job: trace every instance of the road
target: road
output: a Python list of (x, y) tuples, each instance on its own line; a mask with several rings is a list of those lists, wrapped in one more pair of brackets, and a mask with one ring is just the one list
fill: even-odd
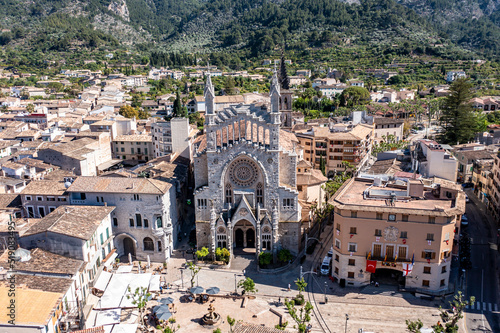
[(466, 210), (469, 220), (468, 232), (472, 240), (471, 251), (471, 259), (473, 268), (466, 273), (466, 293), (468, 297), (475, 296), (476, 302), (473, 306), (466, 310), (465, 323), (467, 328), (466, 332), (500, 332), (500, 324), (499, 299), (498, 295), (499, 291), (497, 265), (498, 260), (497, 239), (496, 228), (493, 221), (486, 216), (486, 209), (483, 203), (479, 201), (470, 188), (467, 192), (471, 202), (467, 204)]

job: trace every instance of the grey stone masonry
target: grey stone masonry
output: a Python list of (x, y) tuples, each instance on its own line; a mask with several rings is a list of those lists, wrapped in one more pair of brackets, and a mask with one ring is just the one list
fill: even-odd
[(275, 74), (272, 81), (270, 110), (266, 107), (239, 104), (217, 112), (210, 105), (213, 101), (213, 89), (209, 75), (205, 90), (205, 98), (207, 105), (205, 134), (195, 148), (194, 162), (196, 223), (198, 248), (207, 247), (212, 254), (218, 246), (228, 248), (232, 255), (234, 247), (255, 247), (257, 255), (262, 251), (269, 251), (275, 255), (280, 248), (287, 248), (293, 253), (298, 253), (300, 246), (300, 229), (301, 213), (296, 186), (296, 173), (297, 155), (289, 135), (284, 135), (281, 129), (280, 98), (280, 88)]

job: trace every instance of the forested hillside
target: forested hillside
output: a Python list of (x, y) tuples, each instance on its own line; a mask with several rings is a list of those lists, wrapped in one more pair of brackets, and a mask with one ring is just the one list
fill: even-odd
[[(326, 0), (102, 0), (66, 1), (62, 0), (0, 0), (0, 47), (10, 55), (28, 51), (50, 53), (55, 57), (62, 52), (78, 49), (87, 52), (120, 50), (128, 50), (146, 54), (156, 51), (198, 53), (226, 51), (237, 52), (243, 57), (265, 56), (282, 44), (291, 50), (320, 49), (343, 45), (362, 45), (379, 49), (379, 53), (401, 52), (411, 54), (425, 54), (456, 58), (486, 57), (496, 60), (500, 45), (500, 20), (497, 14), (500, 0), (371, 0), (349, 1)], [(442, 49), (436, 49), (434, 45), (448, 45)]]

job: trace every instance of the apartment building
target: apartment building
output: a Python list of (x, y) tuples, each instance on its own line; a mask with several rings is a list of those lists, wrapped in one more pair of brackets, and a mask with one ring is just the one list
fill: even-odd
[(153, 150), (154, 158), (165, 156), (174, 153), (191, 160), (192, 158), (192, 144), (197, 132), (197, 130), (191, 127), (187, 118), (177, 117), (179, 118), (173, 118), (169, 121), (162, 121), (151, 124), (151, 130), (153, 145)]
[(146, 162), (154, 158), (152, 137), (148, 134), (137, 134), (135, 135), (120, 135), (116, 137), (113, 141), (113, 158), (118, 159), (142, 162)]
[(492, 181), (490, 193), (489, 198), (488, 208), (497, 222), (500, 221), (500, 153), (496, 153), (498, 154), (494, 156), (494, 162), (492, 168)]
[(78, 294), (80, 300), (85, 300), (90, 292), (89, 285), (99, 274), (103, 269), (102, 265), (114, 249), (110, 215), (116, 207), (104, 206), (73, 206), (65, 205), (58, 208), (31, 226), (18, 240), (21, 247), (29, 249), (39, 248), (49, 252), (85, 262), (81, 271), (84, 276), (81, 280), (82, 284)]
[(145, 260), (149, 257), (152, 262), (165, 262), (170, 258), (174, 245), (177, 240), (177, 234), (180, 230), (176, 204), (176, 188), (170, 183), (154, 179), (144, 178), (100, 177), (78, 177), (67, 190), (70, 196), (70, 203), (74, 205), (113, 206), (117, 208), (111, 213), (113, 235), (116, 237), (114, 242), (119, 256), (130, 254), (138, 260)]
[(424, 178), (437, 177), (455, 182), (457, 180), (458, 162), (456, 158), (449, 151), (451, 147), (438, 144), (435, 140), (422, 139), (415, 142), (413, 146), (410, 147), (412, 164), (412, 169), (420, 173)]
[(341, 285), (360, 286), (379, 281), (391, 282), (409, 290), (425, 294), (432, 294), (447, 290), (451, 267), (452, 255), (456, 255), (461, 216), (465, 211), (465, 196), (459, 185), (442, 179), (422, 180), (410, 179), (384, 182), (379, 178), (374, 180), (354, 178), (345, 183), (330, 201), (334, 208), (334, 215), (332, 275)]
[(375, 124), (374, 133), (374, 143), (379, 143), (383, 141), (387, 141), (387, 138), (392, 137), (394, 140), (394, 142), (398, 142), (404, 139), (404, 119), (395, 119), (388, 117), (374, 117), (373, 119)]
[(42, 218), (53, 211), (58, 207), (62, 205), (69, 205), (69, 196), (66, 190), (70, 183), (68, 185), (65, 181), (55, 180), (37, 180), (35, 181), (31, 181), (21, 193), (21, 199), (24, 211), (24, 216), (31, 218)]
[(328, 177), (338, 171), (344, 171), (343, 161), (347, 161), (359, 169), (365, 164), (371, 152), (373, 139), (373, 125), (363, 124), (354, 125), (344, 124), (337, 124), (327, 127), (313, 126), (310, 130), (296, 131), (295, 133), (300, 145), (304, 148), (304, 159), (312, 164), (315, 169), (320, 169), (321, 159), (325, 160), (325, 170)]

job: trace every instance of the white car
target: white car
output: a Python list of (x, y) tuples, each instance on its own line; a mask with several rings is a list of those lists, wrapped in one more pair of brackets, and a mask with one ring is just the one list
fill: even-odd
[(465, 194), (465, 202), (468, 203), (470, 202), (470, 200), (467, 194)]

